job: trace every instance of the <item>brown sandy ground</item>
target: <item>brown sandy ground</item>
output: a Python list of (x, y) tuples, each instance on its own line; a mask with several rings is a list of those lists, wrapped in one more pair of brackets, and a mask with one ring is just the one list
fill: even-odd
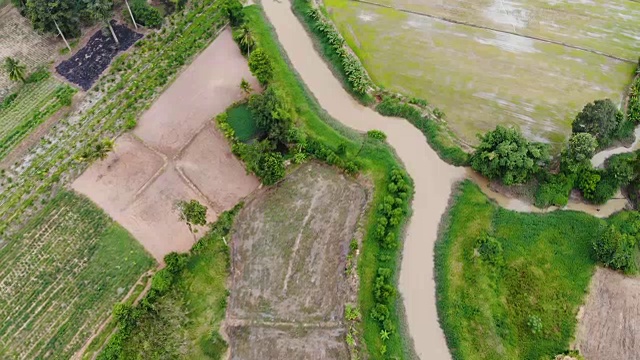
[(226, 333), (230, 336), (231, 359), (282, 359), (286, 358), (313, 359), (343, 359), (348, 357), (348, 350), (344, 341), (345, 326), (342, 322), (345, 304), (351, 291), (345, 273), (346, 259), (350, 242), (354, 236), (361, 212), (366, 203), (366, 195), (363, 187), (327, 166), (316, 163), (310, 163), (299, 168), (276, 187), (265, 191), (248, 202), (236, 219), (232, 240), (232, 263), (229, 305), (227, 310)]
[(590, 290), (585, 306), (581, 309), (576, 342), (576, 346), (587, 360), (636, 360), (640, 359), (640, 287), (640, 277), (629, 277), (605, 268), (598, 268), (591, 281)]
[[(258, 88), (256, 80), (251, 76), (246, 61), (242, 56), (227, 29), (188, 67), (142, 117), (133, 133), (120, 136), (115, 143), (115, 150), (104, 160), (95, 163), (72, 184), (73, 188), (89, 197), (134, 235), (159, 262), (170, 251), (188, 251), (196, 239), (180, 219), (175, 205), (178, 201), (195, 199), (208, 206), (208, 221), (214, 221), (219, 213), (230, 208), (258, 187), (259, 181), (246, 173), (243, 166), (231, 153), (228, 143), (216, 130), (210, 119), (243, 96), (238, 84), (242, 78), (248, 79), (254, 88)], [(201, 236), (205, 231), (199, 231), (196, 235)]]

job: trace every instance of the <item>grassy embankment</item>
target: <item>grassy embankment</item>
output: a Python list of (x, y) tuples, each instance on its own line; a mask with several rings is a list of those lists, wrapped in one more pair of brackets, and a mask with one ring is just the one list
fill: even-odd
[(62, 191), (18, 233), (8, 239), (0, 251), (0, 262), (3, 266), (0, 272), (0, 285), (3, 290), (0, 294), (0, 341), (3, 345), (0, 349), (0, 358), (47, 358), (54, 354), (60, 358), (70, 358), (108, 315), (113, 305), (123, 297), (141, 275), (154, 264), (153, 260), (127, 231), (115, 223), (89, 200), (70, 192)]
[[(500, 208), (489, 200), (474, 183), (465, 180), (460, 186), (443, 226), (443, 231), (436, 247), (437, 294), (441, 323), (454, 359), (527, 359), (536, 360), (549, 358), (567, 349), (574, 333), (578, 308), (582, 303), (596, 262), (592, 253), (592, 239), (601, 232), (606, 221), (578, 212), (558, 211), (547, 214), (517, 213)], [(502, 255), (484, 255), (478, 240), (486, 234), (495, 238), (502, 248)]]

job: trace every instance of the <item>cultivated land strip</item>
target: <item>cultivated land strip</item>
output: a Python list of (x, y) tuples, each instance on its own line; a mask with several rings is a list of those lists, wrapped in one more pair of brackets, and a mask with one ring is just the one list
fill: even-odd
[(412, 14), (442, 21), (459, 25), (467, 26), (471, 27), (520, 37), (538, 41), (550, 44), (558, 45), (577, 50), (587, 52), (623, 62), (635, 64), (638, 62), (637, 61), (620, 57), (597, 50), (571, 44), (564, 42), (548, 39), (530, 35), (520, 34), (521, 33), (505, 30), (497, 29), (492, 27), (480, 25), (445, 17), (439, 16), (417, 11), (377, 3), (365, 0), (350, 0), (352, 1), (395, 10), (401, 12)]

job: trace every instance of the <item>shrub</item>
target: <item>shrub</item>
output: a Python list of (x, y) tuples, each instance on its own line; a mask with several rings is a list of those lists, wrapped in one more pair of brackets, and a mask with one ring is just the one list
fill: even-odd
[(283, 178), (285, 174), (284, 157), (279, 153), (275, 152), (271, 152), (260, 158), (256, 175), (261, 178), (262, 182), (266, 185), (270, 185), (274, 184)]
[(218, 332), (214, 330), (209, 337), (203, 337), (200, 341), (200, 347), (202, 351), (208, 358), (213, 359), (219, 359), (223, 358), (228, 346), (226, 342)]
[(586, 199), (596, 204), (604, 204), (616, 194), (618, 190), (619, 186), (618, 181), (607, 173), (604, 173), (600, 180), (596, 185), (594, 190), (592, 194), (587, 197), (585, 196)]
[(158, 28), (162, 27), (163, 19), (162, 15), (158, 9), (148, 4), (146, 0), (133, 0), (130, 4), (131, 12), (132, 12), (137, 23), (150, 28)]
[(592, 169), (585, 169), (579, 173), (577, 181), (578, 188), (586, 199), (590, 199), (594, 195), (596, 187), (600, 181), (601, 177), (600, 173), (596, 170)]
[(615, 138), (624, 117), (615, 104), (608, 98), (603, 100), (597, 100), (584, 106), (582, 110), (576, 117), (572, 124), (572, 129), (573, 133), (587, 132), (596, 137), (600, 146), (604, 147), (610, 144), (611, 140)]
[(26, 78), (25, 83), (36, 83), (46, 79), (50, 77), (50, 75), (49, 71), (45, 68), (40, 68), (32, 73)]
[(374, 139), (382, 141), (386, 140), (387, 137), (385, 133), (379, 130), (371, 130), (367, 132), (367, 136), (372, 139)]
[(635, 259), (637, 239), (629, 234), (621, 233), (614, 225), (610, 225), (603, 233), (602, 235), (594, 239), (593, 246), (597, 260), (601, 262), (606, 266), (616, 270), (621, 270), (627, 273), (633, 273), (637, 271), (637, 267)]
[(241, 25), (244, 21), (244, 17), (243, 6), (241, 2), (237, 0), (225, 0), (223, 7), (228, 19), (229, 19), (231, 26), (234, 27)]
[(535, 206), (541, 208), (545, 208), (549, 206), (555, 206), (562, 207), (567, 205), (570, 193), (574, 186), (575, 180), (575, 174), (566, 175), (561, 173), (554, 175), (548, 175), (546, 179), (542, 180), (538, 187), (535, 196)]
[(532, 334), (537, 334), (541, 332), (543, 328), (542, 321), (540, 317), (536, 315), (529, 315), (528, 319), (527, 324)]
[(637, 163), (637, 153), (627, 153), (625, 154), (621, 154), (615, 155), (608, 159), (606, 169), (607, 174), (614, 179), (619, 185), (625, 185), (631, 182), (635, 178), (636, 174), (635, 168)]
[(267, 55), (262, 49), (258, 48), (259, 49), (254, 50), (249, 57), (248, 64), (250, 69), (252, 73), (264, 87), (267, 83), (271, 80), (273, 76), (273, 66), (270, 60)]
[(496, 266), (501, 266), (504, 264), (503, 251), (501, 244), (498, 240), (491, 236), (485, 233), (477, 241), (477, 248), (481, 259), (491, 265)]
[(153, 276), (151, 286), (151, 290), (155, 290), (158, 295), (164, 294), (167, 290), (168, 291), (171, 285), (173, 280), (173, 276), (166, 267), (160, 270)]
[(525, 182), (543, 166), (548, 160), (548, 146), (541, 143), (530, 142), (523, 137), (518, 130), (497, 125), (496, 129), (480, 136), (480, 143), (471, 157), (471, 167), (490, 179), (499, 179), (506, 185), (520, 184)]
[(4, 98), (4, 99), (0, 105), (0, 110), (3, 110), (9, 107), (17, 97), (17, 95), (16, 93), (12, 93)]

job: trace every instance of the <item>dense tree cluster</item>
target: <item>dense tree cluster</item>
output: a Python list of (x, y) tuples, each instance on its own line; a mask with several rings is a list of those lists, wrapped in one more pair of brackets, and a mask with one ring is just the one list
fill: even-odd
[(520, 134), (518, 130), (498, 125), (495, 130), (486, 133), (480, 137), (480, 142), (470, 160), (472, 168), (491, 179), (499, 179), (506, 185), (520, 184), (529, 180), (531, 176), (539, 171), (541, 167), (546, 164), (549, 158), (547, 145), (540, 143), (530, 142)]
[(572, 130), (574, 134), (579, 133), (588, 133), (592, 135), (597, 139), (600, 146), (604, 147), (610, 144), (612, 140), (616, 138), (624, 119), (624, 116), (613, 102), (607, 98), (603, 100), (597, 100), (584, 106), (583, 110), (578, 114), (572, 124)]

